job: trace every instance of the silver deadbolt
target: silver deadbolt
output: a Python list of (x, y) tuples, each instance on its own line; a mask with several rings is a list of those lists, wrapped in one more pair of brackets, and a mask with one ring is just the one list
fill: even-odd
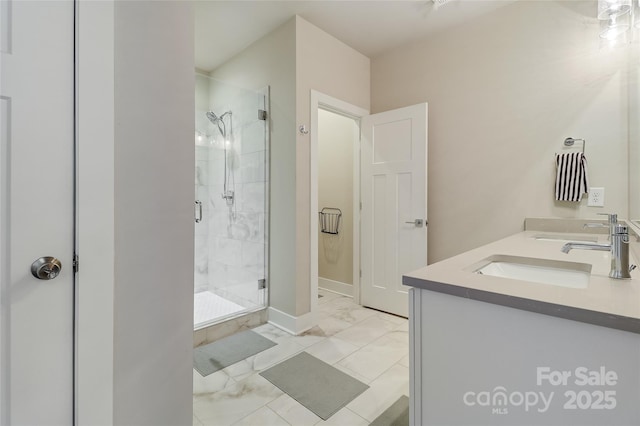
[(31, 265), (31, 272), (33, 276), (39, 279), (44, 280), (49, 280), (53, 279), (57, 277), (61, 271), (62, 265), (60, 261), (54, 257), (49, 256), (45, 256), (38, 259)]

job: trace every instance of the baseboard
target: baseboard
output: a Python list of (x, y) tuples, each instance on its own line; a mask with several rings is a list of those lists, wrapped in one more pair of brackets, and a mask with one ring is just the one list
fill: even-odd
[(309, 329), (315, 325), (315, 317), (312, 312), (307, 313), (296, 317), (283, 312), (273, 307), (268, 307), (268, 323), (269, 323), (293, 335), (298, 335)]
[(318, 277), (318, 287), (329, 291), (350, 297), (353, 297), (353, 285), (347, 284), (340, 282), (324, 278)]

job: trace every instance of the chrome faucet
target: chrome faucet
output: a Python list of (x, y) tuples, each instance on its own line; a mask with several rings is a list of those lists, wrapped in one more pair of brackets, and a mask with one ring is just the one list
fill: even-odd
[(610, 251), (611, 255), (611, 269), (609, 275), (610, 278), (621, 279), (627, 279), (631, 278), (630, 272), (637, 267), (634, 265), (629, 266), (629, 236), (627, 226), (616, 223), (613, 227), (612, 233), (610, 235), (611, 244), (584, 243), (572, 242), (566, 243), (561, 250), (564, 253), (569, 253), (570, 250), (574, 249)]
[(564, 245), (561, 250), (564, 253), (569, 253), (573, 249), (591, 250), (606, 251), (611, 251), (611, 245), (609, 244), (585, 243), (583, 242), (569, 242)]

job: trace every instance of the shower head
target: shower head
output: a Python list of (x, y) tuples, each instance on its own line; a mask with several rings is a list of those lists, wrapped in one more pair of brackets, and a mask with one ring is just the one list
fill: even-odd
[(220, 119), (213, 111), (208, 111), (207, 113), (206, 111), (206, 116), (212, 124), (217, 124)]
[(218, 126), (218, 128), (222, 136), (226, 138), (226, 127), (224, 122), (223, 119), (226, 115), (230, 115), (233, 113), (230, 111), (228, 111), (219, 116), (212, 111), (207, 111), (206, 114), (207, 119), (212, 123)]
[(226, 126), (223, 120), (223, 119), (226, 115), (231, 114), (231, 111), (228, 111), (219, 116), (212, 111), (208, 111), (205, 115), (206, 115), (207, 119), (213, 124), (217, 125), (218, 128), (224, 139), (225, 137), (226, 139)]
[(217, 124), (220, 121), (227, 115), (233, 114), (231, 113), (233, 112), (229, 111), (228, 111), (219, 116), (212, 111), (208, 111), (207, 113), (206, 111), (206, 116), (213, 124)]

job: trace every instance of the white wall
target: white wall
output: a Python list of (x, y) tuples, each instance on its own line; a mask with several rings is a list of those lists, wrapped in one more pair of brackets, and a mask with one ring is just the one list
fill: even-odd
[[(368, 58), (329, 34), (301, 18), (297, 15), (296, 20), (296, 123), (310, 125), (310, 91), (314, 90), (368, 110), (370, 101), (370, 62)], [(310, 229), (310, 158), (310, 134), (304, 135), (298, 134), (296, 148), (296, 193), (296, 243), (295, 274), (297, 286), (295, 315), (302, 315), (310, 311), (310, 262), (311, 258)]]
[(296, 149), (295, 128), (295, 20), (292, 19), (246, 49), (238, 55), (210, 73), (211, 77), (222, 82), (243, 88), (257, 90), (270, 85), (271, 93), (270, 117), (271, 135), (270, 201), (269, 242), (269, 266), (270, 274), (269, 295), (270, 301), (269, 305), (283, 312), (294, 313), (296, 294), (295, 269), (296, 248), (295, 243), (295, 230), (292, 224), (295, 223), (295, 155)]
[[(377, 112), (421, 102), (429, 102), (429, 261), (434, 262), (521, 230), (525, 216), (594, 217), (597, 212), (628, 212), (627, 153), (628, 133), (627, 48), (615, 49), (601, 48), (593, 1), (530, 1), (522, 0), (428, 39), (393, 50), (372, 60), (372, 111)], [(555, 202), (553, 196), (554, 154), (563, 150), (563, 139), (568, 137), (585, 138), (591, 185), (606, 187), (606, 208), (586, 207), (586, 198), (579, 204)]]
[(352, 285), (353, 279), (353, 167), (354, 163), (353, 154), (359, 131), (357, 124), (353, 119), (325, 110), (319, 110), (318, 115), (318, 202), (319, 210), (324, 207), (338, 208), (342, 211), (341, 224), (338, 236), (319, 232), (318, 241), (318, 276), (335, 282)]
[(297, 125), (310, 123), (310, 91), (314, 89), (352, 104), (369, 109), (369, 59), (301, 18), (297, 16), (250, 47), (211, 73), (216, 80), (246, 88), (258, 89), (267, 85), (271, 86), (271, 190), (270, 253), (270, 306), (291, 316), (300, 316), (310, 312), (310, 213), (309, 136), (297, 134)]
[(193, 21), (191, 4), (187, 2), (136, 1), (132, 2), (115, 2), (115, 140), (114, 159), (115, 275), (113, 352), (114, 358), (113, 425), (169, 425), (192, 424), (193, 256), (193, 176), (194, 156), (193, 131), (194, 122)]
[(76, 294), (76, 413), (78, 424), (87, 425), (113, 425), (114, 361), (113, 357), (114, 297), (114, 64), (114, 2), (78, 2), (77, 53), (77, 141), (78, 146), (77, 179), (78, 190), (77, 195), (77, 248), (81, 258), (81, 265), (76, 278), (78, 287), (83, 289)]

